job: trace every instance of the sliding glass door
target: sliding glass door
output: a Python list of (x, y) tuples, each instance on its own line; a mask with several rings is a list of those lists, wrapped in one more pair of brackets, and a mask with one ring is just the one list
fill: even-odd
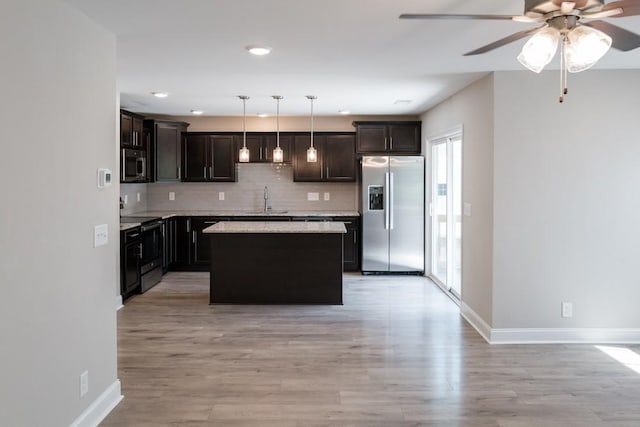
[(431, 145), (432, 195), (430, 210), (432, 223), (431, 244), (431, 271), (432, 277), (441, 287), (450, 292), (459, 299), (461, 294), (461, 270), (462, 212), (462, 141), (461, 132), (432, 141)]

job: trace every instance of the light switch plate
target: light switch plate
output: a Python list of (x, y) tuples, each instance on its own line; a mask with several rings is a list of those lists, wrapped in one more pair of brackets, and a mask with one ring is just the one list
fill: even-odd
[(170, 201), (175, 201), (175, 192), (169, 192), (168, 196)]
[(128, 204), (128, 196), (126, 193), (124, 196), (123, 202), (125, 205)]
[(94, 226), (94, 247), (103, 246), (108, 244), (108, 224), (102, 224)]
[(319, 193), (317, 192), (308, 192), (307, 195), (307, 200), (310, 201), (319, 201)]
[(224, 201), (225, 199), (225, 193), (223, 192), (219, 192), (218, 194), (218, 198), (220, 201)]
[(472, 215), (472, 204), (467, 202), (465, 202), (463, 206), (463, 212), (464, 216), (469, 217), (473, 216)]

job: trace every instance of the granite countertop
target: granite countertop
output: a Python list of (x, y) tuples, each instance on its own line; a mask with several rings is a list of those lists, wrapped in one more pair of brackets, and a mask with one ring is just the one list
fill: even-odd
[(120, 231), (125, 231), (134, 228), (138, 227), (142, 224), (138, 223), (120, 223)]
[(282, 222), (260, 221), (233, 221), (231, 222), (220, 222), (204, 229), (203, 233), (207, 234), (220, 233), (346, 233), (346, 228), (342, 222)]
[(347, 217), (360, 216), (359, 211), (270, 211), (266, 213), (262, 211), (252, 211), (234, 210), (224, 211), (220, 210), (212, 211), (198, 210), (200, 211), (148, 211), (132, 213), (124, 216), (147, 217), (160, 217), (164, 219), (176, 216), (228, 217), (239, 216), (249, 217), (253, 216), (257, 217), (268, 216), (272, 216), (276, 217), (280, 216), (291, 217)]

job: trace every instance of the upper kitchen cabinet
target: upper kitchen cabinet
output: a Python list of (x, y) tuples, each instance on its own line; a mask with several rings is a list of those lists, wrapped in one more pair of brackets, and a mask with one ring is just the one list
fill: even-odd
[(235, 163), (235, 137), (231, 134), (187, 133), (184, 143), (182, 163), (182, 181), (195, 182), (235, 182), (237, 178)]
[(294, 139), (294, 181), (299, 182), (352, 182), (356, 180), (355, 141), (355, 135), (350, 133), (335, 134), (331, 133), (314, 134), (314, 146), (317, 150), (318, 162), (307, 162), (306, 157), (307, 150), (310, 145), (310, 134), (296, 135)]
[(163, 182), (176, 182), (181, 180), (182, 176), (181, 154), (182, 152), (181, 147), (190, 123), (160, 120), (144, 120), (144, 134), (149, 146), (151, 162), (150, 163), (150, 177), (152, 181)]
[(138, 115), (124, 110), (120, 110), (120, 137), (121, 147), (130, 148), (136, 148), (146, 150), (145, 142), (143, 136), (143, 116)]
[[(247, 133), (246, 141), (246, 145), (250, 153), (250, 163), (269, 163), (273, 161), (273, 150), (277, 147), (276, 133)], [(289, 134), (284, 134), (280, 133), (280, 146), (283, 151), (285, 164), (291, 162), (292, 142), (293, 137)], [(241, 133), (237, 139), (236, 156), (236, 161), (238, 161), (238, 153), (243, 144), (243, 137)]]
[(379, 122), (369, 122), (359, 121), (352, 124), (356, 127), (357, 152), (363, 154), (375, 154), (379, 153), (392, 154), (420, 154), (421, 150), (421, 122), (417, 121)]

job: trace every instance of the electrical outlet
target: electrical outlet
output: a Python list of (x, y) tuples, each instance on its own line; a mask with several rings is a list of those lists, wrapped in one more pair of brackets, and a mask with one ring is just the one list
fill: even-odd
[(168, 195), (169, 200), (171, 201), (175, 201), (175, 192), (169, 192)]
[(224, 201), (225, 199), (225, 193), (223, 192), (219, 192), (218, 194), (218, 198), (220, 201)]
[(138, 192), (136, 196), (137, 203), (138, 202), (142, 201), (141, 200), (141, 196), (139, 192)]
[(324, 201), (329, 201), (330, 199), (330, 192), (324, 192)]
[(108, 224), (102, 224), (94, 226), (94, 248), (101, 246), (108, 245)]
[(88, 371), (84, 371), (80, 376), (80, 397), (82, 397), (88, 393), (89, 389), (89, 384)]
[(571, 318), (573, 314), (573, 310), (572, 303), (570, 302), (563, 302), (561, 305), (561, 316), (564, 318)]
[(307, 195), (307, 200), (310, 201), (319, 201), (319, 193), (317, 192), (308, 192)]

